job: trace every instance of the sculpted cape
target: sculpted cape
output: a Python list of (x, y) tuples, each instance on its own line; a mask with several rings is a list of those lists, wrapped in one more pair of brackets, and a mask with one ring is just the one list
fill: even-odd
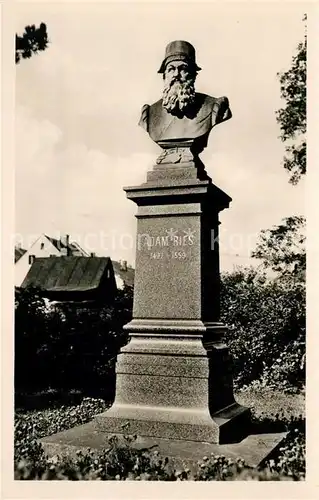
[(194, 105), (186, 116), (179, 117), (168, 112), (162, 105), (162, 99), (151, 105), (144, 105), (139, 123), (149, 134), (152, 140), (165, 149), (179, 146), (190, 147), (193, 154), (197, 155), (206, 147), (209, 134), (212, 128), (216, 125), (231, 118), (231, 113), (227, 97), (216, 98), (200, 93), (196, 93)]

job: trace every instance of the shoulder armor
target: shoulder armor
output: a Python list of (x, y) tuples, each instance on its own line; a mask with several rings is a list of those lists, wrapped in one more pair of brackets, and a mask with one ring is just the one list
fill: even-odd
[(148, 104), (144, 104), (141, 111), (141, 116), (139, 122), (139, 126), (143, 127), (147, 132), (148, 130), (148, 124), (149, 110), (150, 106)]
[(232, 116), (231, 110), (230, 110), (229, 106), (229, 102), (228, 97), (225, 96), (218, 98), (218, 108), (219, 106), (217, 117), (217, 123), (225, 121), (231, 118)]

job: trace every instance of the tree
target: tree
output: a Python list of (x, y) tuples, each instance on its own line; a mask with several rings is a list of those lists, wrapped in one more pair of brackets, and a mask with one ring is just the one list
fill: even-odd
[[(293, 57), (291, 68), (287, 71), (282, 73), (278, 73), (280, 84), (281, 97), (286, 101), (286, 105), (276, 112), (276, 117), (281, 129), (281, 140), (286, 143), (286, 156), (284, 157), (283, 166), (291, 175), (289, 182), (294, 185), (298, 183), (302, 175), (306, 174), (306, 141), (305, 137), (306, 131), (306, 96), (307, 34), (305, 25), (305, 31), (304, 40), (297, 46), (297, 54)], [(306, 22), (306, 15), (302, 21)], [(293, 141), (292, 145), (289, 141)]]
[[(287, 102), (284, 108), (277, 110), (276, 115), (281, 131), (281, 140), (287, 143), (283, 164), (284, 168), (291, 174), (289, 181), (293, 186), (297, 184), (306, 172), (306, 65), (307, 36), (306, 29), (304, 39), (297, 47), (297, 54), (293, 57), (291, 68), (286, 72), (278, 73), (282, 98)], [(305, 218), (301, 216), (291, 216), (286, 218), (278, 225), (270, 229), (262, 231), (255, 251), (251, 256), (262, 260), (264, 268), (277, 272), (281, 278), (290, 279), (300, 282), (305, 281), (306, 256), (305, 245)], [(302, 21), (306, 22), (306, 15)]]
[(49, 43), (46, 24), (42, 23), (37, 29), (34, 24), (30, 26), (26, 26), (24, 32), (22, 36), (16, 34), (15, 53), (15, 60), (16, 64), (20, 62), (21, 58), (26, 59), (31, 57), (32, 55), (44, 50), (47, 48)]
[(259, 241), (255, 250), (251, 256), (262, 260), (265, 269), (271, 269), (279, 274), (280, 278), (292, 279), (302, 283), (305, 279), (306, 262), (305, 239), (304, 231), (305, 227), (305, 218), (301, 216), (294, 216), (283, 219), (282, 223), (270, 229), (261, 232)]

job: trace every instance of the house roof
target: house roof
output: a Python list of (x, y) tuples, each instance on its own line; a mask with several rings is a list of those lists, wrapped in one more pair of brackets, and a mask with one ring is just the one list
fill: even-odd
[(88, 257), (89, 255), (79, 244), (75, 242), (70, 242), (67, 246), (61, 239), (57, 239), (46, 235), (45, 236), (56, 248), (56, 249), (60, 251), (62, 249), (68, 249), (71, 255), (75, 252), (79, 252), (82, 256)]
[(15, 247), (15, 264), (26, 252), (26, 250), (20, 247)]
[(21, 286), (23, 289), (30, 286), (36, 287), (49, 292), (82, 292), (97, 289), (105, 275), (106, 270), (113, 266), (109, 257), (58, 256), (36, 258), (33, 263)]
[(127, 270), (122, 269), (121, 263), (117, 261), (112, 260), (113, 267), (114, 271), (114, 273), (120, 277), (127, 286), (133, 286), (134, 284), (134, 269), (128, 265)]

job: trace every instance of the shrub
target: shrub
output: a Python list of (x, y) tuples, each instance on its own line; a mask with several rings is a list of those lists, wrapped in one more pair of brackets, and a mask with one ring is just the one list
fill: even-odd
[(221, 289), (221, 321), (227, 324), (229, 328), (225, 339), (229, 346), (233, 357), (234, 364), (233, 368), (235, 383), (239, 388), (254, 381), (259, 380), (265, 385), (270, 384), (274, 387), (289, 390), (294, 388), (301, 389), (305, 381), (305, 289), (303, 285), (272, 280), (267, 279), (265, 275), (253, 269), (239, 269), (233, 273), (226, 273), (222, 276)]
[(123, 290), (119, 290), (112, 305), (91, 307), (86, 306), (81, 307), (68, 304), (62, 304), (55, 307), (47, 308), (40, 291), (32, 289), (20, 290), (16, 297), (15, 322), (15, 392), (34, 391), (49, 388), (70, 389), (83, 388), (89, 391), (93, 387), (103, 386), (109, 388), (109, 396), (111, 400), (114, 390), (110, 382), (114, 376), (114, 363), (119, 348), (129, 339), (121, 327), (130, 320), (132, 307), (132, 292), (128, 287)]

